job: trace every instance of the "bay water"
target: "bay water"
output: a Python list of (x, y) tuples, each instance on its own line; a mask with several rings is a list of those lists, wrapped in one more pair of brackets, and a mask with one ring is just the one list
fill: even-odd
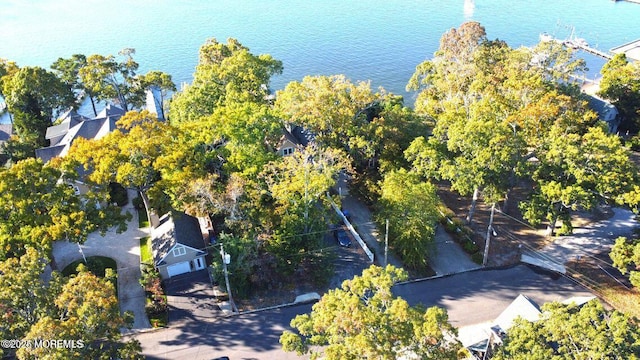
[[(640, 38), (640, 4), (602, 0), (404, 0), (400, 1), (358, 0), (182, 0), (0, 0), (0, 58), (16, 61), (19, 66), (36, 66), (48, 67), (59, 57), (70, 57), (73, 53), (115, 55), (123, 48), (135, 48), (141, 72), (160, 70), (171, 74), (177, 85), (190, 82), (198, 59), (198, 48), (209, 38), (214, 37), (221, 41), (234, 37), (256, 54), (267, 52), (284, 63), (284, 72), (272, 80), (271, 87), (276, 90), (284, 87), (289, 81), (300, 80), (306, 75), (344, 74), (352, 80), (370, 80), (374, 88), (381, 86), (391, 92), (403, 95), (411, 104), (413, 95), (405, 92), (405, 87), (417, 64), (431, 57), (438, 47), (440, 36), (448, 30), (470, 20), (478, 21), (485, 26), (490, 39), (498, 38), (507, 41), (511, 47), (529, 46), (538, 42), (540, 33), (547, 32), (559, 38), (566, 38), (573, 31), (576, 36), (586, 39), (591, 45), (603, 50)], [(580, 54), (587, 59), (590, 70), (587, 76), (594, 78), (605, 61), (588, 54)]]

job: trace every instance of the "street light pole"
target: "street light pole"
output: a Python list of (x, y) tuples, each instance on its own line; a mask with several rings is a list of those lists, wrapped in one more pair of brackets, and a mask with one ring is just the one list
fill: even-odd
[(489, 223), (486, 236), (485, 246), (483, 260), (483, 267), (487, 265), (489, 248), (490, 238), (493, 231), (493, 223), (495, 208), (495, 201), (492, 205)]
[(230, 255), (224, 252), (223, 245), (221, 242), (220, 247), (220, 252), (222, 259), (223, 268), (225, 279), (226, 286), (230, 304), (233, 312), (238, 312), (237, 308), (233, 300), (228, 275), (227, 266), (230, 262)]

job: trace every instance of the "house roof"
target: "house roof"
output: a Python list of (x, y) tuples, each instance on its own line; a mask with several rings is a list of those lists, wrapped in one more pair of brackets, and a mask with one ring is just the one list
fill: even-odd
[(596, 112), (601, 120), (606, 121), (610, 121), (614, 120), (618, 112), (615, 106), (609, 102), (596, 96), (588, 95), (588, 103), (590, 108)]
[(40, 159), (45, 163), (52, 159), (56, 157), (60, 157), (62, 153), (69, 145), (62, 144), (64, 145), (59, 145), (42, 148), (36, 149), (36, 157)]
[(199, 223), (196, 218), (186, 214), (183, 212), (173, 211), (166, 214), (160, 219), (160, 223), (156, 228), (152, 229), (152, 251), (156, 265), (162, 265), (164, 259), (167, 255), (177, 244), (181, 244), (197, 250), (205, 249), (205, 245)]
[(278, 146), (279, 150), (285, 142), (287, 140), (297, 146), (305, 147), (314, 140), (314, 136), (310, 132), (306, 130), (301, 126), (293, 125), (293, 126), (282, 129), (283, 134)]
[(91, 119), (78, 114), (74, 111), (70, 111), (65, 114), (61, 123), (48, 128), (45, 137), (51, 141), (50, 147), (41, 148), (36, 150), (36, 156), (46, 162), (52, 158), (66, 155), (71, 145), (76, 138), (81, 137), (87, 139), (98, 139), (105, 136), (115, 130), (117, 121), (125, 112), (124, 110), (115, 106), (108, 104), (95, 118)]
[(495, 319), (494, 324), (500, 327), (501, 330), (506, 331), (511, 328), (515, 319), (521, 317), (532, 322), (539, 320), (541, 313), (540, 309), (536, 303), (524, 295), (521, 294)]
[(0, 142), (4, 142), (8, 140), (10, 140), (9, 139), (13, 133), (13, 128), (12, 124), (0, 124)]

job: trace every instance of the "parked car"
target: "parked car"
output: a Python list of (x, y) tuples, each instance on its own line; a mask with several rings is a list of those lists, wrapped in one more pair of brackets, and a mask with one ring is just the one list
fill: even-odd
[(350, 247), (351, 245), (351, 240), (349, 236), (344, 228), (339, 228), (334, 231), (334, 236), (339, 245), (345, 247)]

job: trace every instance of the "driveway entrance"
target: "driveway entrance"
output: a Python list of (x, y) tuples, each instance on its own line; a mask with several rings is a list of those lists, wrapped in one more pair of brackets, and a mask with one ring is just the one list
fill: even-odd
[(205, 269), (176, 276), (169, 279), (165, 280), (165, 284), (169, 309), (169, 326), (174, 326), (176, 322), (191, 321), (212, 321), (220, 315), (220, 309), (217, 304), (212, 285), (209, 278), (208, 270)]

